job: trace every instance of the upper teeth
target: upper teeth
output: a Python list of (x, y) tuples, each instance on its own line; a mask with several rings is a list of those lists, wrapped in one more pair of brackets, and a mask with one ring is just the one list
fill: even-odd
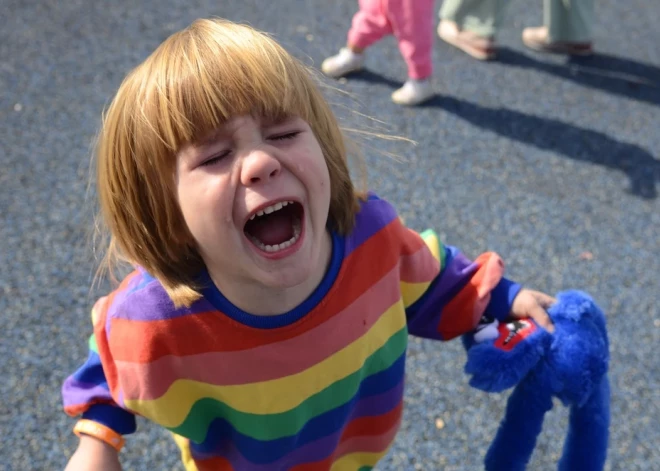
[(257, 212), (250, 217), (250, 220), (253, 220), (255, 217), (262, 216), (265, 214), (270, 214), (281, 209), (289, 204), (293, 204), (293, 201), (282, 201), (269, 206)]

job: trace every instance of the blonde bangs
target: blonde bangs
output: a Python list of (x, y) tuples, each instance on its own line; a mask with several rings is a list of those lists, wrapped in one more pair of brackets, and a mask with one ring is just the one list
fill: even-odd
[(264, 41), (264, 34), (247, 27), (219, 20), (198, 20), (187, 29), (175, 34), (165, 41), (143, 65), (148, 71), (145, 75), (151, 78), (151, 84), (145, 84), (143, 115), (146, 132), (153, 131), (171, 151), (176, 151), (187, 143), (201, 141), (232, 117), (250, 114), (268, 120), (276, 120), (296, 114), (307, 121), (311, 118), (314, 87), (307, 69), (274, 41)]

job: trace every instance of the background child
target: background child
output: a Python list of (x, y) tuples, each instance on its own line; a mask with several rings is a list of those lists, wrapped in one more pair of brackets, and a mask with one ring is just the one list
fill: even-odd
[[(444, 0), (440, 12), (441, 21), (438, 27), (438, 34), (440, 38), (462, 50), (476, 59), (483, 60), (492, 59), (495, 55), (495, 36), (502, 20), (506, 0)], [(544, 25), (540, 27), (531, 27), (523, 29), (522, 40), (527, 47), (542, 52), (549, 52), (573, 55), (588, 55), (592, 53), (592, 30), (594, 14), (594, 0), (577, 0), (573, 1), (557, 0), (544, 0)]]
[(335, 117), (312, 80), (309, 71), (269, 37), (250, 28), (223, 21), (200, 20), (169, 38), (124, 80), (105, 116), (97, 151), (97, 179), (101, 213), (111, 235), (108, 262), (122, 257), (135, 267), (116, 290), (96, 302), (91, 314), (94, 327), (87, 362), (63, 384), (64, 408), (72, 416), (83, 415), (74, 430), (82, 438), (66, 469), (120, 470), (118, 455), (124, 436), (136, 430), (135, 415), (145, 417), (173, 432), (187, 470), (368, 469), (376, 464), (393, 442), (401, 419), (407, 334), (446, 341), (474, 328), (484, 312), (499, 318), (531, 316), (548, 329), (552, 328), (544, 308), (554, 301), (546, 295), (525, 289), (503, 277), (503, 262), (495, 253), (485, 253), (472, 262), (456, 248), (442, 244), (432, 231), (422, 236), (404, 226), (391, 205), (373, 194), (357, 193), (349, 177), (344, 142)]
[(366, 49), (387, 35), (394, 35), (398, 42), (399, 48), (408, 68), (408, 79), (403, 86), (392, 94), (392, 99), (396, 104), (409, 105), (420, 104), (434, 95), (430, 81), (432, 73), (432, 51), (434, 16), (434, 0), (359, 0), (359, 11), (354, 15), (351, 28), (348, 33), (347, 45), (340, 50), (338, 54), (327, 59), (322, 64), (321, 69), (326, 75), (336, 78), (361, 69), (364, 65)]

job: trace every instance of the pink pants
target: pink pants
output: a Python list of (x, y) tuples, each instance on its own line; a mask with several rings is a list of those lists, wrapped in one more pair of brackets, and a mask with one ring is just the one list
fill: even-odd
[(435, 16), (433, 0), (359, 0), (359, 11), (354, 15), (351, 28), (348, 34), (348, 44), (363, 49), (368, 47), (386, 35), (392, 34), (397, 38), (400, 51), (407, 65), (409, 78), (422, 79), (429, 77), (432, 73), (432, 43), (434, 38), (433, 29)]

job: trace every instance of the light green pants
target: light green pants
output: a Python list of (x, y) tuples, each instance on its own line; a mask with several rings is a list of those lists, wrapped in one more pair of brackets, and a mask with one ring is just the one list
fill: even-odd
[[(544, 0), (544, 24), (549, 30), (549, 40), (554, 41), (587, 42), (592, 41), (592, 28), (594, 16), (594, 0)], [(484, 37), (491, 37), (495, 35), (502, 22), (504, 9), (508, 0), (444, 0), (440, 12), (440, 18), (456, 22), (461, 29), (467, 30)]]

